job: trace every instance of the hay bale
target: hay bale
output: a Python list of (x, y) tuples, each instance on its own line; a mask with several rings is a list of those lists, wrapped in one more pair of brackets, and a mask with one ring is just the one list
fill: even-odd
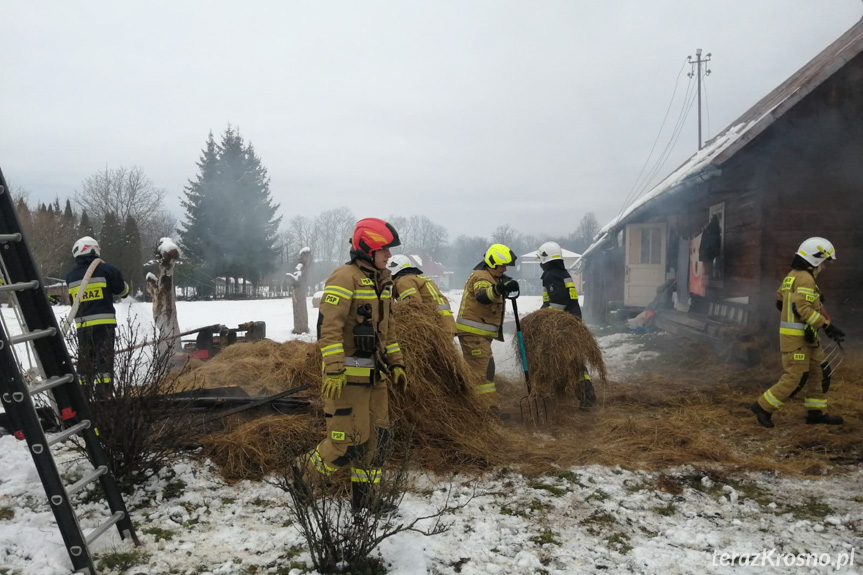
[(243, 423), (228, 431), (209, 435), (203, 439), (204, 452), (221, 470), (223, 477), (229, 480), (258, 480), (270, 472), (283, 470), (293, 459), (311, 450), (319, 440), (321, 424), (307, 416), (281, 415), (261, 418)]
[[(605, 383), (607, 379), (606, 367), (598, 344), (592, 333), (582, 321), (570, 314), (546, 308), (526, 315), (521, 321), (521, 325), (525, 349), (531, 380), (533, 395), (563, 395), (566, 387), (580, 381), (583, 371), (588, 369), (594, 382)], [(520, 354), (518, 347), (518, 338), (513, 338), (513, 344), (516, 348), (516, 354)]]
[(175, 389), (179, 391), (237, 386), (242, 388), (251, 396), (272, 395), (299, 385), (308, 384), (319, 388), (321, 377), (321, 356), (317, 344), (293, 340), (283, 343), (277, 343), (267, 339), (255, 342), (234, 344), (225, 348), (211, 360), (184, 368), (176, 378)]
[(409, 383), (406, 391), (391, 387), (390, 404), (391, 417), (396, 429), (414, 426), (413, 437), (414, 458), (419, 459), (425, 467), (439, 471), (448, 465), (486, 467), (504, 461), (507, 443), (507, 434), (490, 415), (485, 404), (475, 393), (476, 378), (467, 365), (443, 318), (430, 303), (413, 298), (394, 305), (393, 312), (398, 340), (404, 356)]

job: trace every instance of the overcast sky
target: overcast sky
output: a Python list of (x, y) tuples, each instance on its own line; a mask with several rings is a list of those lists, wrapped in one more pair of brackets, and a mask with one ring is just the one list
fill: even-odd
[[(863, 13), (861, 0), (716, 0), (710, 3), (663, 0), (593, 1), (490, 1), (312, 2), (274, 1), (20, 2), (0, 2), (0, 166), (8, 180), (41, 200), (70, 197), (87, 176), (105, 167), (140, 165), (158, 187), (168, 190), (168, 208), (182, 218), (179, 198), (211, 129), (218, 136), (230, 122), (254, 145), (271, 177), (271, 190), (286, 219), (345, 205), (358, 216), (425, 215), (456, 234), (488, 235), (501, 223), (535, 235), (570, 233), (586, 211), (594, 211), (601, 225), (618, 214), (653, 146), (678, 78), (677, 97), (655, 154), (667, 145), (687, 84), (685, 61), (698, 47), (712, 54), (703, 115), (704, 139), (716, 134), (855, 23)], [(669, 173), (697, 149), (695, 107), (660, 174)]]

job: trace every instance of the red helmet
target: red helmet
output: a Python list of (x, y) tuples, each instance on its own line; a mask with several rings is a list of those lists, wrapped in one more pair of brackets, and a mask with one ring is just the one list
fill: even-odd
[(366, 218), (357, 222), (353, 234), (351, 243), (353, 250), (369, 255), (373, 252), (381, 249), (395, 247), (400, 245), (400, 240), (397, 232), (390, 224), (380, 219), (374, 218)]

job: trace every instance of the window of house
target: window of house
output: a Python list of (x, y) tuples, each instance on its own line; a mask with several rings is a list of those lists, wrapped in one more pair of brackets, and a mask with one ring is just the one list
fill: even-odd
[(661, 255), (661, 230), (658, 228), (642, 228), (641, 233), (640, 264), (659, 264), (662, 262)]

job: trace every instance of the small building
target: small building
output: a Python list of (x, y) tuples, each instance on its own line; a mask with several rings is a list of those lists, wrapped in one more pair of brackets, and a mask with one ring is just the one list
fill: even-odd
[(860, 288), (863, 283), (863, 210), (858, 202), (863, 201), (863, 19), (803, 67), (759, 101), (626, 211), (604, 226), (579, 263), (586, 282), (585, 318), (597, 322), (607, 321), (609, 310), (623, 306), (648, 307), (667, 282), (676, 282), (675, 309), (680, 314), (727, 318), (765, 330), (777, 321), (774, 305), (775, 291), (788, 270), (799, 243), (811, 236), (825, 236), (836, 246), (837, 260), (819, 282), (827, 297), (827, 306), (840, 327), (862, 319)]

